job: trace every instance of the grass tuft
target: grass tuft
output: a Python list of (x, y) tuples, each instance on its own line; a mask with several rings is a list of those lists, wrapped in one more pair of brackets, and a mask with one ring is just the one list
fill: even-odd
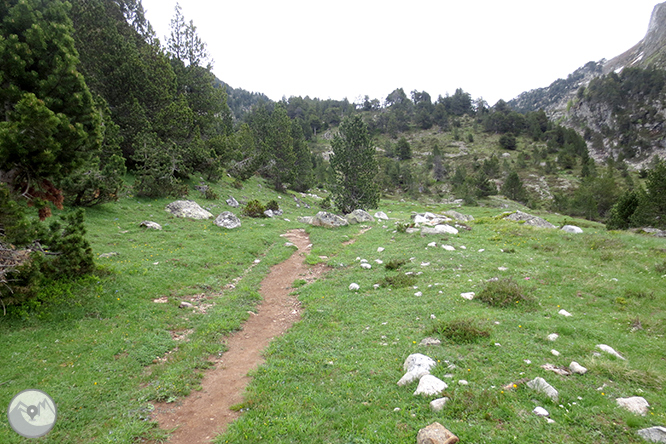
[(402, 259), (391, 259), (385, 264), (385, 268), (388, 270), (396, 270), (403, 266), (406, 262), (406, 260)]
[(493, 307), (501, 307), (516, 306), (520, 304), (530, 304), (534, 302), (534, 298), (526, 294), (524, 290), (511, 278), (507, 278), (496, 281), (489, 282), (483, 290), (475, 298)]
[(431, 327), (427, 329), (426, 334), (435, 335), (445, 338), (456, 344), (464, 344), (477, 343), (482, 339), (490, 337), (490, 331), (486, 329), (484, 325), (476, 319), (470, 318), (461, 318), (449, 321), (436, 321)]
[(410, 275), (401, 274), (393, 276), (386, 276), (380, 284), (383, 287), (403, 288), (413, 286), (417, 283), (417, 279), (415, 275)]

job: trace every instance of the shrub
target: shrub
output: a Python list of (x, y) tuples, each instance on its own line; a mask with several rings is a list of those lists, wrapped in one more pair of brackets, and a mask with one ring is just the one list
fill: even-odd
[(208, 200), (217, 200), (219, 197), (217, 193), (209, 187), (204, 191), (204, 198)]
[(246, 207), (242, 211), (243, 215), (255, 218), (261, 218), (266, 217), (264, 213), (267, 209), (257, 200), (252, 200), (247, 203)]
[(233, 187), (239, 190), (241, 190), (243, 189), (243, 185), (241, 181), (237, 179), (232, 183), (232, 185)]
[(279, 210), (279, 205), (277, 201), (275, 200), (270, 200), (266, 205), (266, 210), (270, 210), (275, 212)]
[(525, 294), (523, 289), (511, 278), (507, 278), (496, 281), (489, 282), (485, 288), (476, 296), (477, 299), (489, 305), (496, 307), (503, 307), (514, 306), (523, 303), (529, 303), (533, 302), (533, 298)]
[(406, 233), (406, 232), (408, 228), (412, 228), (415, 226), (414, 223), (406, 223), (398, 222), (396, 228), (399, 233)]
[(437, 335), (445, 338), (457, 344), (475, 343), (481, 339), (490, 337), (490, 332), (481, 324), (477, 320), (468, 318), (449, 321), (438, 321), (429, 328), (425, 333), (432, 335)]
[(402, 266), (406, 263), (406, 260), (402, 259), (391, 259), (385, 264), (385, 268), (389, 270), (396, 270)]
[(380, 284), (383, 288), (384, 287), (390, 286), (394, 288), (403, 288), (413, 286), (417, 283), (417, 279), (415, 275), (400, 274), (393, 276), (386, 276)]
[(330, 196), (326, 196), (320, 203), (320, 207), (325, 210), (327, 210), (331, 209), (332, 205), (332, 204)]

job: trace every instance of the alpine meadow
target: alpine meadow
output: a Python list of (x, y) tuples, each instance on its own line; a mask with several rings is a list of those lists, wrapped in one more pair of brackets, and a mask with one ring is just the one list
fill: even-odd
[[(52, 429), (41, 440), (46, 443), (456, 443), (666, 443), (666, 149), (664, 144), (666, 85), (666, 2), (655, 6), (646, 37), (622, 55), (586, 65), (550, 85), (492, 105), (462, 90), (435, 98), (425, 91), (396, 89), (383, 98), (348, 100), (291, 97), (276, 101), (217, 79), (207, 45), (179, 5), (175, 8), (168, 38), (158, 39), (139, 0), (5, 0), (0, 3), (0, 353), (0, 405), (7, 408), (24, 389), (42, 390), (53, 399), (58, 412)], [(29, 442), (8, 414), (0, 418), (0, 443)], [(41, 425), (39, 407), (26, 405), (24, 424)]]

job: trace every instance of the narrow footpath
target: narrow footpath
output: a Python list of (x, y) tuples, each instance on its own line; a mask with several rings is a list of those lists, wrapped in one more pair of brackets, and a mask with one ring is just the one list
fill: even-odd
[(241, 413), (230, 410), (231, 406), (242, 403), (244, 390), (250, 381), (247, 373), (264, 363), (262, 353), (272, 339), (285, 333), (300, 317), (300, 305), (298, 299), (291, 294), (291, 285), (297, 279), (313, 280), (322, 273), (324, 267), (308, 267), (304, 261), (310, 247), (309, 237), (304, 230), (292, 230), (282, 236), (297, 246), (298, 250), (287, 260), (272, 267), (262, 282), (260, 291), (263, 301), (258, 305), (256, 314), (251, 315), (240, 331), (229, 336), (225, 341), (228, 349), (215, 362), (215, 368), (206, 371), (202, 384), (202, 390), (193, 392), (187, 397), (173, 404), (161, 404), (157, 407), (153, 416), (163, 430), (177, 428), (169, 440), (169, 444), (200, 444), (209, 443), (215, 436), (226, 431), (229, 424), (239, 417)]

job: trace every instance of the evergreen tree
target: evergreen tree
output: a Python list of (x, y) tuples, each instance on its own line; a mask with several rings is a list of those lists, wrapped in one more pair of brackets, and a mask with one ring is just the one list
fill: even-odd
[(527, 202), (527, 195), (523, 185), (523, 183), (518, 174), (513, 170), (508, 176), (503, 185), (501, 189), (502, 194), (509, 199), (523, 203)]
[(401, 137), (398, 141), (396, 147), (396, 154), (400, 160), (406, 160), (411, 159), (412, 155), (412, 151), (411, 146), (405, 137)]
[(339, 134), (336, 134), (332, 142), (333, 155), (331, 159), (331, 166), (335, 174), (335, 185), (333, 191), (337, 208), (342, 212), (346, 214), (358, 209), (365, 209), (376, 208), (380, 197), (379, 189), (374, 179), (377, 173), (377, 162), (375, 158), (375, 151), (370, 138), (367, 127), (359, 115), (345, 118), (340, 126)]
[(60, 208), (63, 200), (59, 186), (63, 179), (90, 160), (92, 153), (100, 148), (100, 119), (95, 109), (92, 96), (81, 74), (77, 71), (78, 57), (72, 36), (73, 28), (68, 16), (69, 4), (58, 0), (22, 0), (0, 2), (0, 77), (2, 85), (0, 89), (0, 180), (9, 183), (13, 190), (28, 198), (40, 208), (40, 217), (45, 218), (51, 213), (43, 201), (50, 201)]
[(312, 186), (314, 179), (313, 172), (312, 157), (304, 136), (302, 126), (297, 122), (292, 122), (292, 131), (293, 149), (295, 157), (294, 177), (291, 188), (297, 191), (305, 192)]

